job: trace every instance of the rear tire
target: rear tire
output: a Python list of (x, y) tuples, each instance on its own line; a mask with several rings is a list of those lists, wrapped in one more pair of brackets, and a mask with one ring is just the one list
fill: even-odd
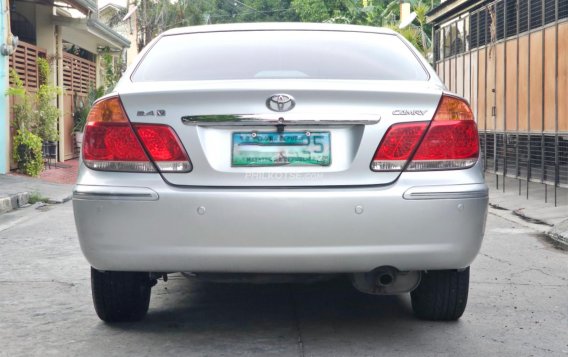
[(91, 268), (91, 280), (92, 294), (95, 310), (100, 319), (106, 322), (114, 322), (137, 321), (144, 318), (148, 310), (152, 283), (148, 273), (107, 271), (101, 271)]
[(467, 302), (469, 286), (469, 274), (470, 270), (469, 267), (462, 271), (452, 270), (444, 270), (423, 272), (421, 281), (419, 285), (415, 290), (411, 292), (412, 307), (415, 315), (421, 319), (432, 320), (450, 321), (459, 319), (462, 315), (465, 309)]

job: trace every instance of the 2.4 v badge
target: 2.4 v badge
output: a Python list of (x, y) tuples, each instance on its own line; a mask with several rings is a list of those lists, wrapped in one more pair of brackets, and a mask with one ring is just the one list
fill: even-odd
[(284, 112), (289, 111), (295, 107), (295, 101), (293, 97), (289, 95), (285, 94), (275, 94), (271, 96), (266, 100), (266, 106), (271, 110), (277, 112)]

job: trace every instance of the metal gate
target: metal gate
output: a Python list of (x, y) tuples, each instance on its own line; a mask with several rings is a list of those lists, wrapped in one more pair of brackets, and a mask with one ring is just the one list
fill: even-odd
[(65, 53), (63, 56), (63, 95), (65, 143), (64, 152), (64, 159), (67, 160), (78, 156), (78, 151), (76, 147), (73, 135), (73, 128), (74, 124), (73, 115), (75, 111), (75, 100), (86, 100), (90, 88), (96, 86), (96, 63), (71, 54)]
[(509, 178), (516, 179), (515, 190), (529, 197), (529, 192), (536, 191), (531, 183), (541, 184), (544, 189), (544, 199), (555, 203), (568, 197), (568, 0), (498, 0), (459, 15), (435, 29), (434, 36), (434, 58), (436, 70), (450, 90), (466, 97), (471, 102), (478, 122), (484, 166), (486, 171), (495, 174), (495, 182), (499, 189), (511, 188)]

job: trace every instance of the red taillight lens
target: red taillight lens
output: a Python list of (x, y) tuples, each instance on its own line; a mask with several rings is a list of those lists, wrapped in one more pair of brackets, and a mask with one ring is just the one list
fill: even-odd
[(191, 164), (187, 155), (179, 139), (171, 127), (164, 125), (142, 124), (133, 124), (143, 144), (161, 172), (187, 172), (191, 170)]
[(474, 121), (470, 120), (464, 121), (434, 121), (431, 125), (419, 148), (407, 169), (416, 171), (423, 170), (432, 170), (464, 168), (473, 166), (476, 162), (479, 154), (478, 135), (477, 129)]
[(191, 170), (190, 161), (173, 129), (164, 125), (137, 124), (136, 128), (142, 144), (136, 135), (118, 97), (110, 97), (95, 104), (89, 114), (84, 136), (82, 153), (84, 162), (87, 167), (94, 169), (108, 171), (145, 172), (156, 172), (156, 168), (150, 160), (143, 147), (142, 143), (161, 172), (186, 172)]
[(402, 170), (404, 166), (416, 148), (424, 132), (428, 125), (428, 122), (417, 122), (415, 123), (409, 123), (395, 124), (388, 129), (383, 139), (375, 153), (371, 166), (373, 171), (398, 171)]
[[(470, 107), (463, 99), (443, 94), (434, 117), (421, 143), (420, 139), (428, 123), (421, 122), (400, 124), (393, 125), (387, 132), (375, 154), (371, 167), (375, 171), (401, 171), (420, 141), (420, 144), (406, 170), (417, 171), (455, 169), (467, 168), (476, 164), (479, 154), (479, 141), (477, 129)], [(383, 151), (390, 152), (389, 147), (402, 147), (407, 155), (398, 157), (390, 156), (382, 154)], [(402, 132), (415, 130), (417, 135), (397, 135), (397, 132), (402, 130)]]

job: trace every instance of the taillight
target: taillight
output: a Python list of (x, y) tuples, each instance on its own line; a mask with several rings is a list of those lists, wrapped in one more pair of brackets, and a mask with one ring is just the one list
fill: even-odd
[(479, 154), (479, 142), (477, 129), (472, 112), (467, 102), (459, 98), (447, 95), (443, 95), (431, 123), (419, 122), (396, 124), (390, 127), (378, 148), (375, 154), (370, 168), (375, 171), (399, 171), (403, 169), (407, 161), (411, 158), (406, 170), (416, 171), (458, 169), (472, 167), (477, 161)]
[(375, 153), (371, 166), (373, 171), (398, 171), (402, 170), (412, 154), (415, 150), (418, 143), (428, 125), (428, 122), (417, 122), (413, 123), (407, 123), (395, 124), (388, 129)]
[(147, 151), (161, 172), (186, 172), (190, 171), (192, 167), (188, 157), (179, 139), (174, 131), (171, 127), (165, 125), (143, 124), (134, 124), (134, 127)]
[(144, 124), (135, 124), (137, 136), (126, 114), (118, 97), (110, 97), (95, 104), (89, 113), (83, 141), (83, 161), (87, 167), (94, 169), (108, 171), (143, 172), (156, 172), (156, 166), (160, 172), (187, 172), (191, 170), (191, 163), (181, 143), (172, 128), (164, 125)]

